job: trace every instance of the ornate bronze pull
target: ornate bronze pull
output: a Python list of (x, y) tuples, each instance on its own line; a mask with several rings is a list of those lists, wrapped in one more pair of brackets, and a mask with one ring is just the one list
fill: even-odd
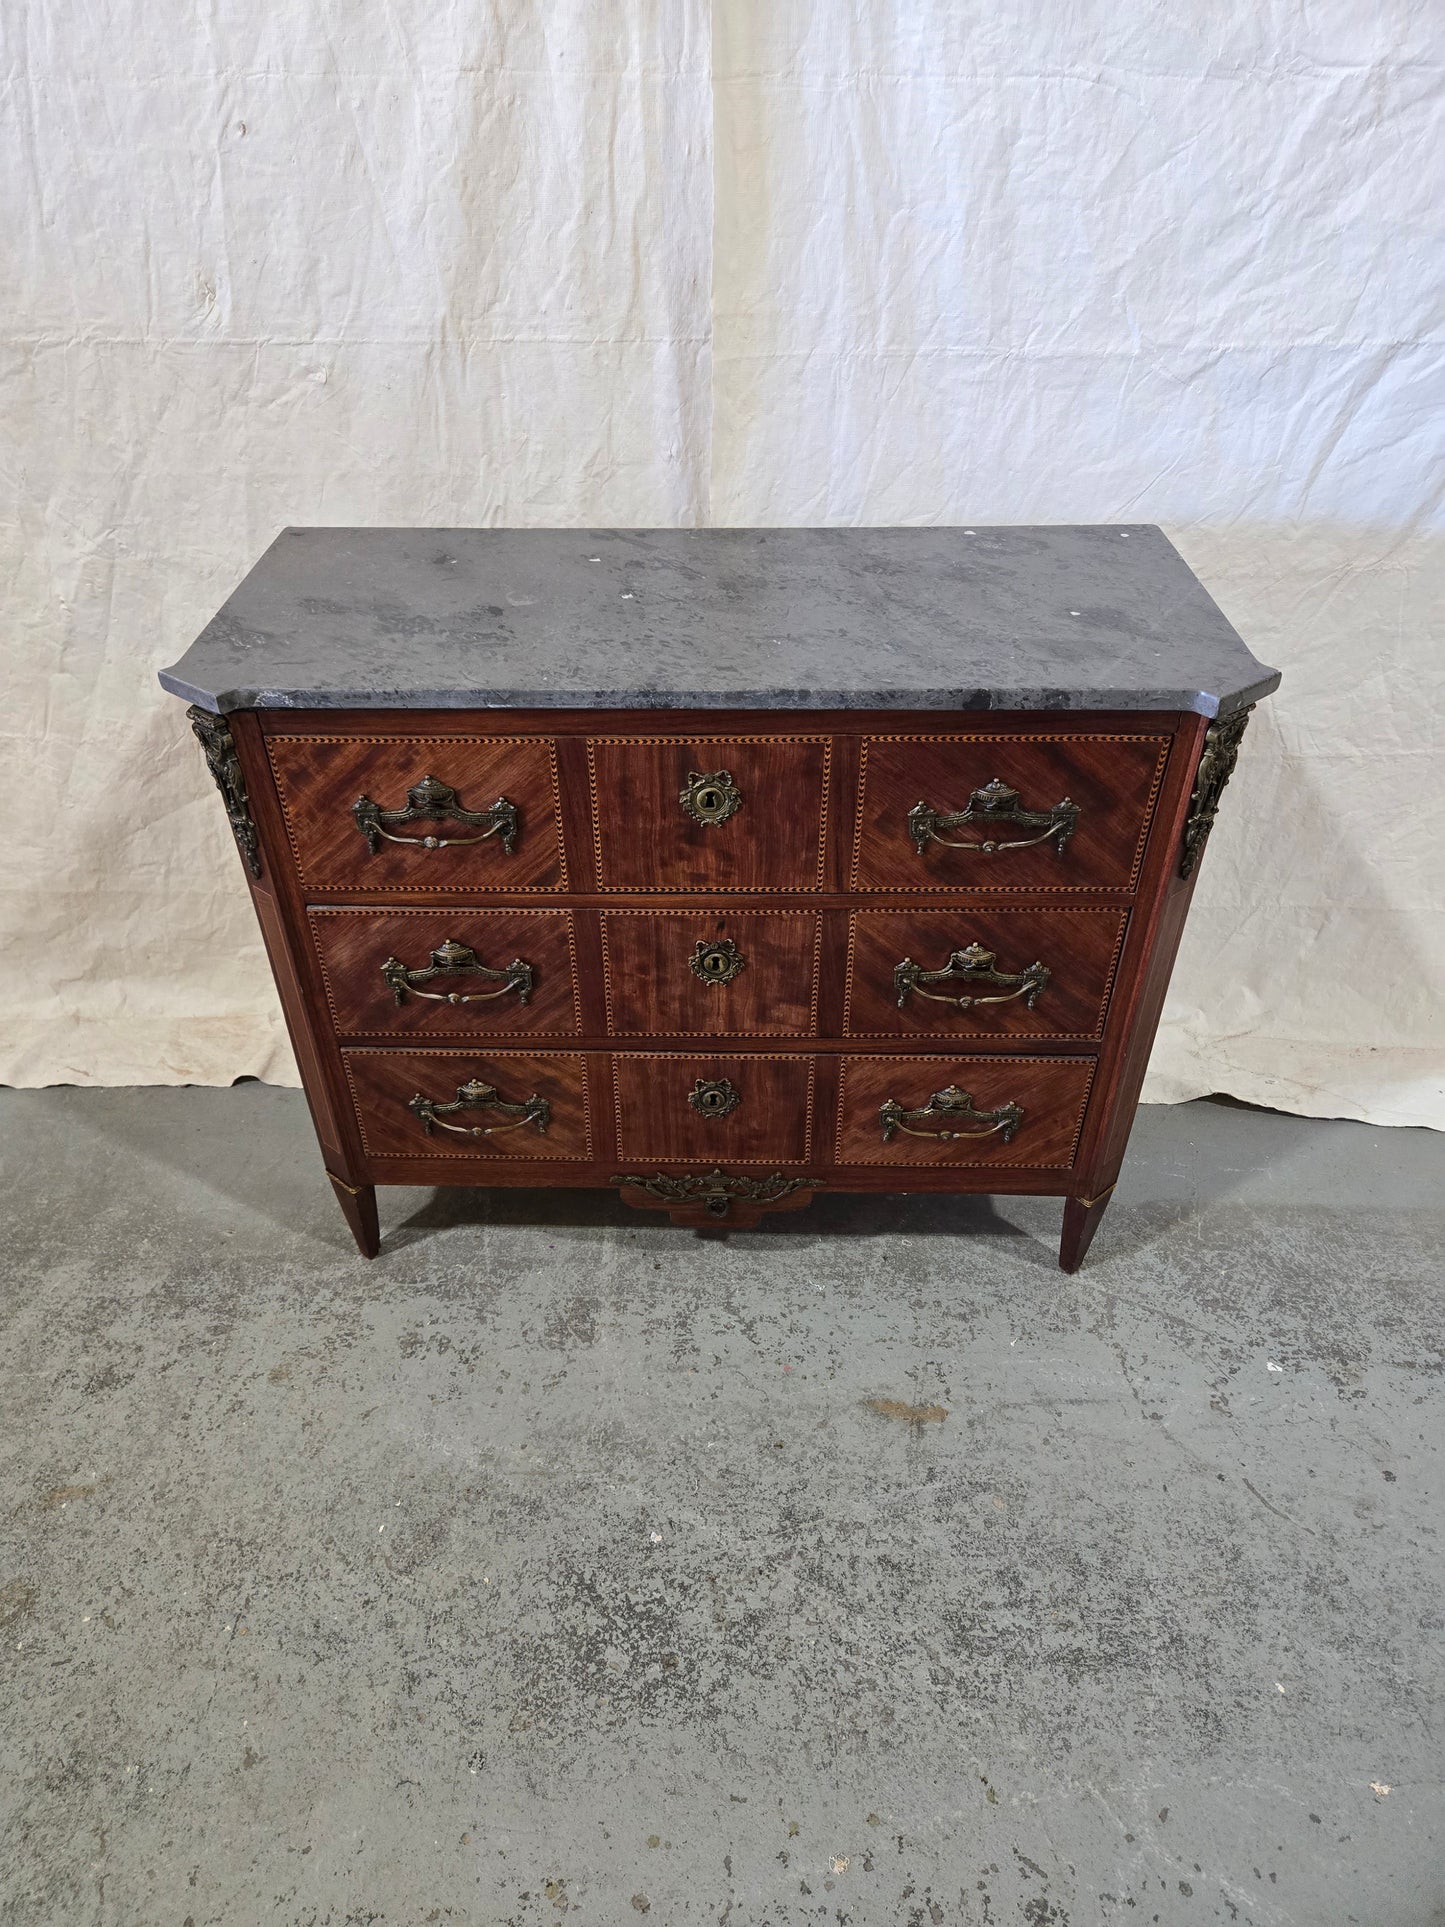
[[(932, 1095), (927, 1105), (909, 1110), (891, 1098), (880, 1107), (879, 1120), (883, 1143), (888, 1143), (899, 1129), (910, 1135), (936, 1138), (944, 1141), (1000, 1135), (1008, 1143), (1025, 1117), (1022, 1107), (1010, 1102), (990, 1111), (976, 1110), (971, 1094), (954, 1085)], [(912, 1121), (933, 1117), (973, 1120), (984, 1125), (982, 1130), (963, 1131), (947, 1128), (935, 1132), (912, 1129)]]
[(712, 940), (700, 939), (689, 962), (690, 969), (703, 983), (718, 986), (729, 984), (745, 966), (746, 960), (732, 940), (727, 937)]
[(741, 807), (743, 799), (735, 786), (730, 772), (718, 771), (708, 774), (692, 771), (679, 797), (680, 806), (692, 820), (704, 826), (714, 826), (727, 821)]
[[(398, 1005), (405, 1003), (408, 993), (456, 1005), (492, 999), (515, 990), (520, 1003), (525, 1005), (534, 986), (534, 968), (518, 958), (501, 970), (484, 966), (471, 948), (449, 939), (432, 951), (429, 965), (410, 969), (394, 957), (388, 957), (379, 968)], [(454, 979), (463, 977), (475, 977), (499, 983), (498, 989), (465, 993), (454, 990), (429, 990), (421, 987), (437, 979)]]
[[(455, 789), (429, 774), (408, 790), (406, 807), (387, 811), (362, 794), (353, 806), (353, 816), (373, 856), (377, 853), (380, 839), (427, 850), (477, 843), (499, 834), (505, 851), (513, 854), (519, 825), (518, 808), (503, 795), (488, 810), (472, 811), (459, 806)], [(481, 835), (460, 837), (411, 837), (394, 835), (388, 825), (399, 825), (419, 820), (454, 821), (481, 831)]]
[[(945, 966), (936, 970), (926, 970), (907, 957), (894, 966), (894, 985), (898, 1007), (903, 1009), (911, 992), (967, 1010), (975, 1005), (1003, 1003), (1023, 996), (1027, 1008), (1034, 1009), (1039, 996), (1050, 980), (1051, 972), (1040, 962), (1034, 962), (1015, 975), (996, 970), (996, 954), (975, 943), (951, 953)], [(925, 988), (929, 984), (983, 981), (1017, 987), (1000, 995), (944, 994)]]
[(718, 1119), (729, 1115), (741, 1102), (741, 1095), (727, 1079), (709, 1080), (699, 1078), (688, 1096), (688, 1102), (699, 1115), (709, 1119)]
[[(949, 847), (991, 855), (1007, 850), (1027, 848), (1050, 840), (1060, 856), (1078, 824), (1080, 808), (1066, 797), (1046, 812), (1023, 809), (1019, 793), (997, 778), (973, 792), (964, 811), (943, 814), (921, 800), (908, 814), (908, 830), (920, 856), (932, 840)], [(1038, 835), (1021, 839), (952, 840), (941, 833), (972, 822), (990, 826), (1008, 820), (1040, 831)]]
[[(439, 1103), (419, 1093), (406, 1105), (421, 1121), (427, 1135), (432, 1135), (436, 1126), (461, 1135), (484, 1137), (530, 1125), (540, 1134), (546, 1134), (550, 1120), (550, 1103), (536, 1093), (520, 1104), (504, 1100), (495, 1087), (480, 1080), (473, 1079), (458, 1087), (455, 1102)], [(515, 1118), (515, 1123), (488, 1126), (471, 1126), (448, 1123), (445, 1115), (468, 1109), (494, 1109)]]

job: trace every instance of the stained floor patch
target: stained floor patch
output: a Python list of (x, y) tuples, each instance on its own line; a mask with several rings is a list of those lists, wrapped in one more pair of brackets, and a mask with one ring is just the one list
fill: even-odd
[(899, 1422), (919, 1426), (929, 1423), (940, 1423), (948, 1417), (947, 1409), (937, 1404), (917, 1405), (896, 1399), (874, 1396), (865, 1401), (867, 1408), (878, 1416)]

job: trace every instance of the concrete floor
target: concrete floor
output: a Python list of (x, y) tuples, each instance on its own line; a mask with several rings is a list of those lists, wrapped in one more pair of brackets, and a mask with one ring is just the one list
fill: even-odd
[(325, 1183), (299, 1095), (250, 1084), (230, 1090), (0, 1092), (8, 1233), (0, 1276), (0, 1919), (6, 1923), (295, 1924), (732, 1922), (734, 1927), (1245, 1922), (1402, 1927), (1445, 1922), (1442, 1274), (1445, 1138), (1200, 1105), (1143, 1112), (1116, 1200), (1078, 1279), (1056, 1271), (1057, 1202), (834, 1199), (714, 1243), (598, 1194), (382, 1193), (383, 1257), (359, 1260)]

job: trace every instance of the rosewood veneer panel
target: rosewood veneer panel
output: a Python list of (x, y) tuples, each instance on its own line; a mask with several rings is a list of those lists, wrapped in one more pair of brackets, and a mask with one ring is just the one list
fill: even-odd
[[(1124, 909), (1092, 907), (1009, 908), (995, 903), (945, 909), (857, 912), (851, 917), (845, 1035), (947, 1039), (984, 1046), (1017, 1038), (1095, 1041), (1102, 1035), (1108, 999), (1129, 918)], [(994, 954), (999, 974), (1019, 977), (1030, 965), (1042, 964), (1050, 974), (1032, 1009), (1017, 985), (964, 976), (910, 991), (900, 1008), (894, 968), (907, 958), (929, 972), (946, 968), (951, 954), (977, 945)], [(966, 1008), (932, 999), (957, 996), (1008, 997), (1006, 1002), (977, 1002)]]
[[(307, 918), (321, 963), (333, 1025), (339, 1034), (384, 1037), (397, 1041), (429, 1038), (442, 1042), (473, 1036), (564, 1037), (581, 1035), (582, 1017), (574, 954), (573, 913), (554, 909), (376, 909), (311, 907)], [(412, 970), (428, 967), (434, 951), (450, 941), (471, 949), (480, 964), (500, 970), (517, 960), (530, 966), (531, 985), (524, 1003), (516, 991), (472, 975), (445, 975), (406, 992), (400, 1002), (381, 969), (390, 958)], [(495, 993), (482, 1000), (454, 1004), (423, 994), (429, 991), (476, 997), (478, 993)]]
[[(1095, 1067), (1091, 1059), (1023, 1057), (857, 1057), (842, 1061), (836, 1155), (838, 1163), (923, 1168), (982, 1165), (1066, 1169), (1073, 1164)], [(883, 1140), (879, 1110), (892, 1099), (908, 1111), (928, 1106), (933, 1096), (954, 1086), (969, 1093), (977, 1110), (988, 1113), (1011, 1104), (1024, 1113), (1010, 1140), (1003, 1135), (913, 1136), (900, 1128), (888, 1143)], [(942, 1114), (917, 1120), (913, 1128), (927, 1133), (952, 1128), (966, 1134), (988, 1128), (966, 1118), (956, 1121)]]
[[(618, 1055), (612, 1059), (619, 1155), (625, 1160), (704, 1162), (704, 1167), (805, 1162), (811, 1152), (815, 1069), (812, 1057), (753, 1053), (713, 1056), (654, 1053)], [(737, 1092), (738, 1104), (728, 1115), (701, 1116), (688, 1099), (697, 1083), (727, 1082)]]
[[(438, 1052), (354, 1049), (342, 1053), (365, 1151), (387, 1157), (537, 1160), (589, 1160), (592, 1154), (588, 1058), (580, 1053)], [(545, 1134), (523, 1122), (489, 1137), (461, 1136), (439, 1123), (429, 1135), (408, 1104), (419, 1095), (439, 1105), (454, 1103), (462, 1087), (474, 1081), (494, 1087), (500, 1098), (517, 1105), (539, 1096), (551, 1107)], [(452, 1114), (447, 1123), (462, 1126), (508, 1126), (514, 1121), (502, 1111), (466, 1108)]]
[[(600, 915), (610, 1036), (805, 1037), (815, 1034), (822, 918), (806, 912), (758, 912), (729, 907), (706, 911), (602, 911)], [(727, 982), (700, 977), (692, 962), (699, 949), (736, 971)]]
[[(624, 891), (818, 891), (824, 888), (830, 738), (772, 735), (729, 738), (598, 737), (588, 741), (597, 888)], [(700, 823), (691, 818), (680, 800), (693, 775), (726, 774), (740, 801), (726, 821)]]
[[(1134, 889), (1169, 747), (1170, 736), (980, 733), (871, 737), (865, 743), (857, 800), (853, 887), (864, 892)], [(1001, 846), (993, 853), (931, 841), (921, 853), (909, 832), (909, 813), (920, 801), (942, 813), (963, 812), (974, 794), (996, 780), (1017, 791), (1022, 808), (1045, 814), (1067, 800), (1078, 808), (1077, 825), (1060, 853), (1047, 841), (1020, 848), (1040, 832), (1007, 820), (983, 825), (976, 821), (944, 832), (951, 839), (976, 844), (995, 839)]]
[[(559, 811), (555, 748), (547, 738), (480, 735), (432, 738), (389, 732), (364, 735), (274, 735), (267, 746), (302, 886), (310, 892), (460, 890), (510, 892), (565, 890), (568, 881)], [(483, 813), (504, 797), (517, 808), (518, 829), (511, 853), (500, 835), (428, 850), (420, 840), (427, 835), (468, 839), (478, 832), (456, 822), (420, 819), (397, 828), (405, 843), (382, 840), (373, 855), (355, 820), (352, 807), (363, 794), (386, 811), (405, 808), (411, 790), (430, 775), (453, 788), (462, 809)]]

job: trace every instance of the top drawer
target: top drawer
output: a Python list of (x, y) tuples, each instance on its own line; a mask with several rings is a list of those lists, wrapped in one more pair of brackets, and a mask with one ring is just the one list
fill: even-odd
[(433, 736), (279, 735), (268, 738), (267, 748), (302, 882), (309, 891), (446, 890), (525, 892), (566, 890), (567, 876), (559, 813), (555, 749), (551, 739), (532, 737)]
[(830, 738), (818, 736), (690, 738), (674, 737), (596, 737), (588, 743), (598, 889), (629, 891), (819, 891), (823, 889)]
[(860, 772), (852, 888), (865, 892), (1133, 889), (1171, 740), (1169, 735), (980, 733), (865, 738)]

